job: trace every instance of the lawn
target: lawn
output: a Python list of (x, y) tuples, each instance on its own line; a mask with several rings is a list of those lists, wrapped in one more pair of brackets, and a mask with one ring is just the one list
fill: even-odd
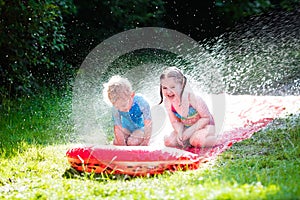
[(53, 92), (48, 92), (35, 97), (28, 97), (13, 101), (9, 100), (3, 101), (0, 110), (1, 114), (0, 123), (0, 154), (0, 199), (300, 199), (299, 173), (300, 165), (300, 116), (290, 116), (285, 119), (277, 119), (264, 129), (254, 134), (251, 138), (235, 144), (229, 149), (218, 156), (216, 160), (203, 164), (198, 170), (188, 171), (169, 172), (151, 177), (131, 177), (120, 175), (75, 174), (70, 168), (65, 155), (68, 148), (72, 147), (72, 124), (70, 120), (71, 110), (71, 101), (70, 94)]

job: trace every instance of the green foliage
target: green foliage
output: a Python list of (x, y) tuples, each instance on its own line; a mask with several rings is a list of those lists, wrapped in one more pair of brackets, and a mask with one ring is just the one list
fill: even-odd
[(165, 13), (164, 6), (164, 2), (161, 0), (152, 1), (144, 0), (131, 0), (129, 1), (104, 1), (104, 4), (109, 7), (113, 23), (114, 23), (116, 28), (122, 30), (126, 30), (138, 27), (159, 26), (163, 25), (162, 18)]
[(67, 46), (65, 43), (66, 37), (66, 32), (63, 19), (63, 16), (74, 12), (75, 8), (71, 0), (62, 1), (54, 0), (50, 0), (36, 1), (32, 0), (26, 1), (17, 0), (13, 1), (0, 1), (1, 16), (0, 31), (0, 46), (2, 57), (0, 64), (1, 87), (2, 97), (9, 93), (14, 93), (23, 92), (28, 93), (35, 89), (40, 85), (44, 85), (49, 84), (59, 71), (68, 67), (64, 62), (61, 53)]
[(283, 0), (279, 2), (279, 6), (285, 10), (291, 11), (292, 10), (296, 7), (300, 5), (300, 1), (298, 0)]
[(255, 15), (259, 15), (265, 12), (270, 11), (276, 9), (292, 10), (295, 6), (299, 5), (300, 1), (298, 0), (243, 0), (238, 0), (234, 1), (230, 0), (216, 0), (215, 4), (220, 14), (225, 16), (223, 17), (224, 22), (229, 24), (240, 20), (247, 17)]
[[(176, 6), (172, 17), (172, 12), (167, 13), (166, 6), (173, 5), (164, 0), (156, 0), (152, 1), (144, 0), (131, 0), (127, 1), (107, 0), (90, 0), (84, 1), (62, 0), (46, 0), (38, 1), (30, 0), (26, 1), (18, 0), (10, 1), (0, 0), (0, 47), (1, 51), (0, 68), (0, 95), (2, 98), (6, 96), (12, 96), (18, 94), (31, 94), (36, 90), (46, 85), (50, 87), (54, 87), (64, 85), (68, 80), (76, 75), (76, 70), (90, 51), (104, 40), (116, 34), (126, 30), (138, 27), (170, 27), (170, 24), (177, 22), (182, 15), (194, 15), (207, 8), (192, 8), (182, 9), (184, 13), (180, 13)], [(248, 16), (257, 15), (276, 8), (281, 8), (287, 10), (292, 10), (295, 6), (299, 5), (299, 0), (249, 0), (225, 1), (217, 0), (215, 4), (219, 11), (219, 16), (216, 16), (215, 7), (208, 7), (212, 14), (211, 19), (223, 20), (224, 24), (232, 22)], [(191, 18), (186, 18), (184, 22), (189, 24), (193, 21), (191, 26), (196, 28), (204, 25), (202, 20), (194, 22)], [(183, 2), (177, 1), (178, 7), (188, 5)], [(215, 30), (213, 23), (208, 24)], [(189, 13), (189, 11), (195, 11), (196, 13)], [(171, 18), (168, 23), (167, 18)], [(187, 4), (191, 6), (195, 4)]]
[(164, 2), (163, 0), (156, 0), (152, 1), (144, 0), (114, 1), (92, 0), (87, 0), (85, 1), (75, 1), (75, 4), (78, 11), (68, 22), (67, 31), (69, 34), (69, 43), (71, 47), (69, 54), (71, 55), (68, 62), (74, 64), (72, 65), (80, 66), (82, 62), (88, 54), (94, 48), (104, 40), (116, 34), (126, 30), (138, 27), (162, 27), (164, 24), (164, 17), (165, 13)]
[(257, 0), (253, 1), (249, 0), (238, 0), (240, 1), (235, 1), (234, 3), (231, 1), (216, 1), (216, 5), (223, 8), (222, 10), (224, 13), (231, 14), (232, 20), (236, 20), (242, 17), (245, 17), (256, 14), (260, 14), (261, 13), (267, 9), (273, 6), (269, 0)]

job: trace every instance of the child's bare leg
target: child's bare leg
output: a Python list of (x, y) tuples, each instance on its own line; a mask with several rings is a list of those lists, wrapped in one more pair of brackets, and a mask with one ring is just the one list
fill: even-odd
[(215, 126), (213, 125), (209, 125), (206, 127), (207, 133), (206, 139), (204, 145), (206, 147), (211, 147), (216, 145), (217, 143), (218, 138), (215, 131)]
[(177, 141), (177, 134), (174, 130), (170, 135), (166, 135), (164, 138), (164, 142), (165, 146), (170, 147), (179, 147), (179, 145)]
[(215, 145), (217, 141), (217, 138), (215, 134), (215, 126), (213, 125), (207, 125), (205, 128), (198, 131), (193, 134), (190, 139), (190, 144), (195, 147), (210, 147)]
[(206, 131), (202, 129), (203, 130), (200, 130), (195, 133), (191, 136), (190, 140), (189, 140), (191, 145), (194, 147), (202, 147), (204, 144), (204, 142), (206, 138)]
[(136, 130), (128, 137), (127, 144), (129, 146), (139, 146), (144, 140), (144, 132), (141, 130)]

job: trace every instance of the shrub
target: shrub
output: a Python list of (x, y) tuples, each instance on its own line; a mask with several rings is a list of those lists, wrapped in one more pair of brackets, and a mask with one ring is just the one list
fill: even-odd
[(69, 66), (65, 64), (61, 52), (68, 46), (65, 42), (66, 38), (66, 33), (63, 16), (73, 13), (75, 10), (72, 0), (67, 0), (63, 1), (57, 0), (46, 0), (38, 1), (32, 0), (24, 1), (20, 0), (8, 1), (0, 0), (1, 23), (0, 24), (0, 48), (2, 52), (0, 62), (0, 91), (2, 97), (12, 94), (30, 93), (42, 85), (48, 84), (57, 76), (57, 72)]

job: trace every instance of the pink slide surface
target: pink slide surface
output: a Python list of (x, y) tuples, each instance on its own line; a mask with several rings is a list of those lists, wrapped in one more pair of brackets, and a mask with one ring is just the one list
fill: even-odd
[(224, 125), (222, 131), (219, 135), (219, 139), (218, 143), (215, 147), (209, 148), (201, 148), (203, 149), (191, 148), (185, 150), (195, 153), (202, 157), (208, 159), (212, 159), (230, 147), (235, 143), (249, 138), (256, 132), (260, 130), (265, 127), (276, 118), (286, 117), (286, 115), (291, 114), (295, 114), (300, 113), (300, 96), (262, 96), (240, 95), (228, 95), (226, 99), (227, 99), (227, 107), (226, 116), (224, 121)]
[(143, 176), (147, 175), (160, 174), (167, 170), (171, 171), (182, 170), (193, 170), (199, 168), (203, 162), (206, 162), (214, 158), (237, 142), (250, 138), (256, 132), (267, 126), (274, 119), (280, 117), (284, 117), (288, 114), (293, 113), (299, 113), (300, 109), (300, 96), (261, 96), (239, 95), (227, 95), (226, 100), (227, 104), (224, 122), (221, 131), (218, 135), (219, 140), (215, 146), (210, 148), (188, 148), (183, 150), (169, 147), (145, 146), (118, 146), (108, 145), (82, 146), (71, 148), (65, 153), (71, 167), (79, 171), (85, 172), (123, 174), (134, 176)]

